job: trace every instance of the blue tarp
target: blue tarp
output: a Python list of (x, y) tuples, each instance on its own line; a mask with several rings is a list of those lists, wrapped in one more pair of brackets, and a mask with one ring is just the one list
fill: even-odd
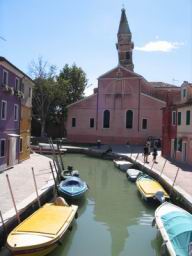
[(166, 214), (163, 216), (161, 218), (164, 224), (164, 227), (167, 232), (167, 233), (174, 248), (177, 256), (188, 256), (188, 251), (190, 242), (192, 242), (192, 216), (190, 213), (177, 211), (173, 211), (173, 212)]

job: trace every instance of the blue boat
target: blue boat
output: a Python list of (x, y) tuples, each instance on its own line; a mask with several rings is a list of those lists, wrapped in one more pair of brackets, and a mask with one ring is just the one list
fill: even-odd
[(59, 184), (59, 188), (58, 189), (61, 196), (66, 197), (72, 199), (78, 199), (82, 197), (88, 189), (88, 187), (85, 181), (83, 181), (78, 177), (72, 176), (63, 181)]
[(164, 241), (162, 249), (168, 248), (167, 249), (168, 251), (171, 256), (191, 256), (192, 254), (192, 215), (188, 212), (181, 208), (173, 204), (166, 202), (165, 202), (156, 209), (155, 214), (155, 222), (161, 234)]

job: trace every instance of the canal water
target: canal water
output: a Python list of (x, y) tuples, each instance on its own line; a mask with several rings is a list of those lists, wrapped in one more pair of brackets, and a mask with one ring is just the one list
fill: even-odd
[(70, 165), (79, 170), (81, 178), (88, 183), (89, 189), (84, 199), (78, 203), (79, 207), (79, 218), (74, 222), (72, 231), (67, 232), (62, 245), (57, 248), (54, 252), (49, 255), (54, 256), (153, 256), (160, 255), (161, 238), (156, 229), (151, 225), (157, 205), (149, 205), (141, 199), (135, 184), (127, 180), (125, 173), (121, 172), (114, 166), (112, 161), (93, 158), (79, 154), (66, 154), (63, 158), (65, 166)]

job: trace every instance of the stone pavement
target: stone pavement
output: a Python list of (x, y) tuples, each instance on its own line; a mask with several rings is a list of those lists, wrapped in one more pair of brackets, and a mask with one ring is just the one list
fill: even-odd
[(34, 167), (34, 170), (38, 189), (43, 188), (41, 189), (46, 189), (46, 186), (50, 186), (53, 185), (53, 180), (50, 168), (49, 161), (53, 161), (50, 158), (34, 153), (30, 155), (30, 159), (27, 160), (14, 166), (13, 168), (3, 172), (4, 173), (0, 173), (0, 186), (1, 190), (0, 195), (0, 210), (5, 217), (6, 215), (6, 219), (11, 215), (15, 214), (7, 181), (6, 174), (8, 175), (11, 185), (16, 203), (18, 209), (22, 209), (25, 205), (36, 198), (36, 195), (34, 182), (31, 167)]
[[(153, 165), (153, 163), (152, 158), (153, 158), (152, 154), (150, 155), (148, 159), (149, 163), (144, 166), (154, 169), (153, 170), (153, 171), (159, 174), (160, 174), (164, 165), (164, 171), (163, 169), (162, 177), (167, 180), (170, 184), (173, 184), (178, 168), (179, 168), (178, 174), (175, 183), (174, 188), (176, 188), (184, 193), (188, 200), (192, 201), (192, 166), (167, 159), (161, 156), (161, 151), (158, 151), (157, 161), (158, 163)], [(139, 154), (137, 160), (141, 163), (143, 163), (143, 147), (139, 146), (116, 145), (115, 145), (111, 145), (112, 147), (113, 152), (118, 154), (125, 155), (134, 159), (138, 156), (136, 155)], [(102, 146), (105, 147), (107, 146)]]

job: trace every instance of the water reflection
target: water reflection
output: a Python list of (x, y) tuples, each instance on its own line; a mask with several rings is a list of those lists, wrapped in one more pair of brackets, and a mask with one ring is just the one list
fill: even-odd
[(137, 192), (135, 184), (127, 181), (126, 175), (116, 169), (111, 161), (106, 161), (87, 157), (83, 155), (67, 155), (64, 157), (65, 165), (72, 165), (80, 171), (80, 175), (82, 179), (86, 180), (90, 188), (86, 195), (85, 199), (79, 203), (79, 217), (72, 232), (68, 234), (62, 247), (55, 251), (52, 255), (77, 255), (84, 256), (93, 255), (107, 256), (132, 255), (136, 256), (143, 255), (149, 256), (158, 255), (159, 247), (156, 237), (156, 229), (151, 227), (155, 206), (151, 205), (149, 206), (143, 202)]

